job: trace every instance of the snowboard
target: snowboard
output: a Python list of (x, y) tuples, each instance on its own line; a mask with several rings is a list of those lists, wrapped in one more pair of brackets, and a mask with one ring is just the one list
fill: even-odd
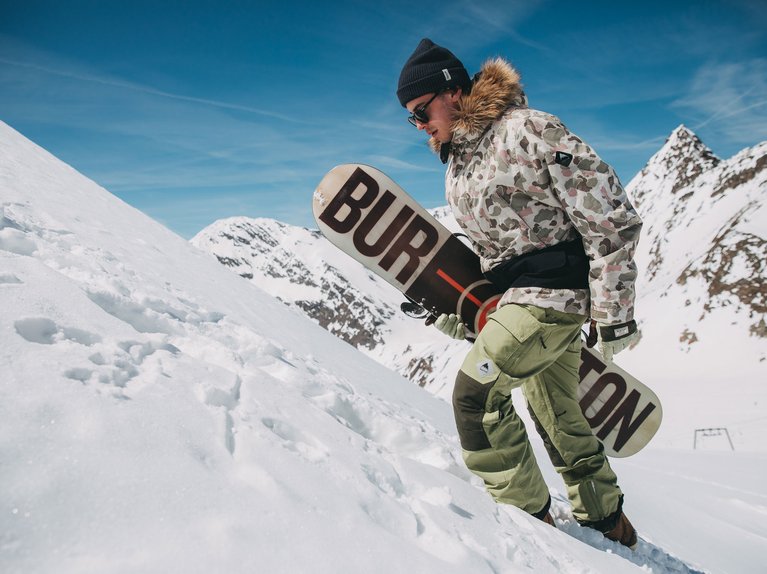
[[(329, 241), (395, 287), (434, 316), (444, 313), (460, 314), (471, 337), (481, 331), (503, 294), (482, 274), (478, 256), (462, 241), (440, 223), (391, 179), (376, 168), (359, 164), (342, 164), (326, 174), (313, 194), (313, 213), (320, 230)], [(581, 357), (579, 396), (580, 406), (595, 435), (602, 442), (609, 457), (627, 457), (641, 450), (656, 433), (662, 418), (662, 407), (655, 393), (634, 377), (613, 363), (606, 363), (598, 352), (583, 345)]]

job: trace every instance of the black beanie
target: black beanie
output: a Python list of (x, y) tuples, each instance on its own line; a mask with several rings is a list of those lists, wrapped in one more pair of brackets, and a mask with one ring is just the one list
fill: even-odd
[(424, 38), (406, 62), (400, 74), (397, 95), (400, 102), (403, 107), (410, 101), (428, 93), (436, 93), (449, 88), (459, 86), (466, 90), (470, 89), (471, 83), (468, 73), (459, 59), (450, 51), (433, 43), (430, 39)]

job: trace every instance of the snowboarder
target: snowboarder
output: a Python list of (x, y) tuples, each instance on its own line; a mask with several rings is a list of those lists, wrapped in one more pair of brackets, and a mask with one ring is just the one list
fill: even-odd
[[(628, 199), (614, 170), (555, 116), (529, 108), (516, 70), (503, 58), (490, 59), (472, 79), (453, 52), (424, 38), (404, 65), (399, 78), (397, 98), (410, 113), (407, 121), (430, 136), (429, 143), (446, 165), (446, 198), (457, 220), (481, 260), (485, 275), (505, 291), (498, 307), (477, 338), (457, 374), (453, 395), (453, 407), (465, 463), (484, 483), (495, 501), (512, 504), (553, 525), (550, 495), (532, 451), (523, 423), (512, 405), (511, 390), (521, 386), (537, 430), (557, 471), (562, 475), (578, 523), (599, 530), (608, 538), (634, 548), (638, 538), (622, 509), (623, 496), (606, 456), (579, 408), (576, 396), (580, 358), (581, 326), (589, 319), (599, 338), (600, 350), (607, 361), (639, 337), (633, 317), (636, 269), (633, 258), (642, 223)], [(464, 326), (458, 315), (441, 315), (434, 324), (453, 338), (464, 338)]]

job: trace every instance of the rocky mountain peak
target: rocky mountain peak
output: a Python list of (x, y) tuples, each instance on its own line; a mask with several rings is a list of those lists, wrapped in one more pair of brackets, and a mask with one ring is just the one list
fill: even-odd
[[(632, 197), (638, 205), (655, 201), (659, 196), (672, 197), (676, 195), (684, 188), (688, 187), (700, 176), (716, 167), (722, 161), (702, 141), (695, 133), (681, 123), (669, 136), (659, 151), (654, 154), (639, 174), (628, 184), (633, 190)], [(637, 185), (640, 180), (647, 185)]]
[(693, 162), (702, 168), (709, 169), (716, 166), (720, 160), (709, 147), (705, 145), (697, 135), (681, 123), (669, 136), (664, 145), (653, 157), (650, 161), (651, 164), (654, 159), (665, 164), (669, 170), (681, 164)]

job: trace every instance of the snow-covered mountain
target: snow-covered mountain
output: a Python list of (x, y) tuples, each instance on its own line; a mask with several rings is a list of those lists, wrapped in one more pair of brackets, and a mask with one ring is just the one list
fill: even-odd
[(270, 219), (254, 219), (237, 217), (217, 221), (191, 240), (194, 245), (214, 251), (220, 262), (284, 302), (301, 310), (330, 332), (357, 347), (372, 348), (383, 343), (381, 327), (393, 318), (399, 311), (399, 295), (361, 266), (354, 266), (346, 270), (348, 257), (323, 239), (319, 232), (289, 225)]
[[(513, 508), (495, 504), (463, 466), (449, 405), (378, 364), (222, 266), (214, 259), (118, 199), (0, 122), (0, 493), (0, 570), (4, 573), (226, 573), (553, 572), (760, 572), (764, 549), (765, 457), (764, 453), (647, 450), (629, 460), (613, 461), (627, 497), (625, 508), (643, 537), (635, 554), (573, 523), (563, 496), (564, 486), (551, 467), (542, 467), (553, 496), (557, 530)], [(535, 440), (538, 460), (547, 459), (541, 444)]]
[(700, 341), (697, 330), (706, 331), (707, 319), (715, 310), (725, 308), (735, 326), (731, 336), (751, 336), (761, 344), (752, 358), (760, 362), (767, 360), (767, 327), (764, 322), (767, 311), (767, 184), (767, 142), (744, 150), (729, 160), (721, 161), (687, 128), (680, 126), (627, 187), (646, 223), (638, 262), (644, 271), (640, 286), (643, 297), (673, 297), (683, 302), (684, 310), (679, 339), (688, 349)]
[[(658, 391), (669, 415), (656, 439), (670, 445), (692, 445), (696, 428), (727, 428), (740, 448), (761, 448), (767, 422), (761, 414), (767, 399), (767, 371), (765, 262), (767, 142), (745, 150), (729, 160), (721, 161), (691, 132), (681, 125), (626, 188), (646, 222), (636, 259), (640, 268), (637, 312), (644, 336), (637, 348), (621, 354), (619, 362)], [(308, 315), (372, 357), (443, 398), (449, 399), (453, 379), (466, 350), (466, 343), (452, 341), (397, 311), (402, 295), (331, 245), (316, 232), (267, 221), (238, 218), (218, 221), (198, 234), (191, 242), (215, 254), (222, 263)], [(457, 231), (457, 225), (446, 207), (433, 212), (449, 228)], [(721, 398), (719, 403), (700, 404), (703, 392)], [(296, 290), (294, 284), (314, 286)]]

